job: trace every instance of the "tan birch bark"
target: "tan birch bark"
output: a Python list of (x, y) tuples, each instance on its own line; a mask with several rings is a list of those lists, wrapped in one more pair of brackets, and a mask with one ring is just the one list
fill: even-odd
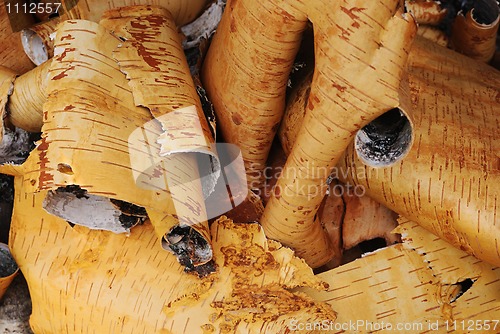
[[(177, 154), (169, 161), (160, 156), (162, 146), (156, 142), (164, 132), (159, 122), (151, 114), (150, 110), (135, 105), (133, 92), (113, 55), (122, 41), (97, 24), (89, 21), (66, 21), (60, 26), (55, 39), (55, 56), (50, 62), (47, 90), (48, 98), (44, 105), (42, 139), (35, 152), (39, 155), (40, 167), (26, 170), (27, 176), (32, 180), (25, 185), (27, 191), (50, 190), (45, 202), (46, 209), (77, 224), (87, 224), (92, 228), (123, 232), (146, 218), (146, 210), (150, 215), (164, 246), (172, 250), (172, 245), (190, 238), (197, 239), (196, 246), (188, 243), (187, 247), (196, 248), (186, 251), (191, 257), (182, 261), (189, 266), (202, 264), (210, 260), (211, 253), (207, 220), (204, 212), (203, 193), (198, 174), (194, 175), (192, 156)], [(192, 144), (189, 137), (176, 137), (178, 124), (174, 122), (166, 130), (173, 130), (173, 139), (186, 138), (182, 143)], [(165, 95), (171, 94), (172, 99), (177, 93), (183, 98), (191, 87), (186, 86), (183, 94), (178, 90), (164, 93), (159, 87), (157, 93)], [(69, 124), (79, 124), (79, 131), (70, 131)], [(170, 238), (168, 234), (178, 226), (182, 229)], [(172, 195), (173, 188), (169, 181), (177, 185), (176, 197)], [(188, 113), (193, 108), (188, 108), (187, 116), (193, 119), (199, 116)], [(134, 204), (139, 207), (128, 208), (123, 202)], [(131, 214), (131, 209), (139, 211), (139, 215)]]
[(436, 27), (423, 25), (425, 26), (419, 26), (417, 33), (418, 35), (430, 40), (440, 45), (440, 46), (447, 47), (449, 43), (449, 39), (445, 32)]
[(30, 16), (25, 14), (22, 8), (19, 13), (15, 12), (15, 8), (11, 6), (11, 14), (8, 15), (6, 4), (7, 3), (15, 4), (11, 1), (1, 1), (0, 6), (0, 64), (20, 74), (24, 73), (36, 66), (34, 65), (24, 52), (23, 46), (21, 42), (21, 35), (20, 30), (27, 24), (34, 23), (34, 19)]
[(280, 142), (287, 157), (291, 152), (301, 126), (304, 120), (307, 109), (308, 101), (311, 90), (311, 85), (313, 77), (313, 71), (310, 71), (304, 78), (302, 82), (293, 89), (287, 104), (284, 116), (279, 128), (278, 135)]
[[(298, 289), (330, 304), (338, 313), (336, 322), (340, 324), (359, 321), (364, 321), (357, 329), (359, 333), (373, 332), (373, 326), (392, 325), (394, 330), (398, 324), (416, 324), (407, 331), (413, 333), (422, 333), (426, 332), (445, 333), (449, 332), (462, 333), (467, 330), (467, 326), (461, 328), (461, 320), (466, 324), (478, 322), (490, 324), (489, 330), (481, 329), (485, 332), (498, 332), (498, 325), (493, 329), (500, 310), (500, 272), (498, 268), (477, 259), (453, 247), (442, 239), (436, 237), (415, 223), (402, 218), (398, 231), (403, 233), (404, 242), (366, 255), (362, 258), (340, 267), (317, 275), (330, 284), (329, 291), (317, 292), (307, 289)], [(469, 289), (460, 295), (461, 288), (460, 283), (470, 279), (474, 282)], [(452, 320), (456, 320), (454, 329)]]
[(383, 238), (388, 246), (399, 241), (398, 236), (390, 232), (397, 226), (397, 215), (396, 213), (367, 196), (361, 196), (354, 194), (349, 194), (347, 189), (342, 196), (345, 204), (345, 211), (342, 223), (342, 241), (344, 249), (349, 249), (364, 241), (371, 240), (377, 238)]
[(450, 41), (450, 46), (457, 51), (479, 61), (488, 62), (492, 59), (496, 49), (496, 42), (497, 34), (500, 24), (500, 9), (496, 0), (480, 0), (474, 3), (474, 8), (466, 13), (459, 13), (455, 19), (452, 29)]
[[(500, 265), (500, 226), (498, 222), (499, 174), (498, 170), (499, 134), (498, 122), (499, 114), (498, 98), (500, 83), (500, 73), (492, 68), (418, 37), (409, 59), (409, 77), (414, 107), (411, 115), (413, 120), (415, 143), (406, 157), (391, 167), (374, 169), (361, 163), (352, 144), (339, 165), (341, 169), (340, 176), (344, 175), (345, 181), (363, 186), (368, 195), (397, 212), (415, 221), (455, 246), (489, 263)], [(366, 173), (353, 173), (362, 167)]]
[[(220, 169), (215, 152), (214, 142), (208, 123), (205, 118), (187, 62), (184, 55), (179, 34), (171, 14), (164, 8), (148, 6), (130, 6), (108, 11), (104, 15), (101, 24), (125, 42), (120, 44), (113, 54), (120, 67), (121, 71), (127, 75), (136, 105), (148, 108), (155, 119), (159, 121), (164, 132), (156, 139), (161, 145), (159, 155), (167, 157), (167, 168), (181, 170), (183, 174), (167, 176), (178, 217), (181, 226), (190, 226), (201, 223), (204, 237), (209, 240), (207, 217), (203, 200), (213, 191)], [(164, 235), (173, 227), (168, 224), (159, 229), (159, 235)], [(207, 176), (201, 181), (198, 163), (202, 157), (206, 160), (200, 163), (201, 173)], [(190, 153), (170, 158), (174, 153)], [(174, 184), (176, 191), (172, 191)]]
[[(325, 234), (315, 214), (325, 194), (327, 178), (346, 147), (360, 128), (386, 111), (400, 105), (399, 85), (415, 29), (414, 23), (409, 16), (405, 18), (398, 9), (398, 2), (383, 2), (384, 11), (380, 10), (382, 3), (374, 2), (360, 9), (353, 4), (338, 4), (339, 8), (326, 10), (326, 4), (320, 3), (309, 16), (314, 26), (316, 20), (322, 22), (315, 26), (315, 38), (318, 42), (315, 63), (315, 71), (308, 100), (308, 110), (284, 169), (262, 218), (262, 223), (268, 236), (276, 239), (291, 247), (314, 268), (331, 260), (332, 253)], [(336, 27), (338, 34), (331, 36), (330, 27)], [(368, 19), (377, 22), (376, 26), (366, 23)], [(341, 57), (336, 50), (343, 50)]]
[(59, 17), (55, 17), (48, 21), (43, 22), (26, 29), (21, 32), (21, 38), (23, 45), (24, 52), (35, 65), (40, 65), (54, 56), (54, 41), (51, 35), (55, 32), (57, 27), (63, 20)]
[(202, 70), (202, 81), (214, 106), (225, 142), (235, 144), (241, 148), (247, 174), (247, 179), (251, 189), (262, 188), (264, 180), (263, 171), (272, 142), (283, 113), (285, 102), (285, 89), (294, 58), (300, 45), (301, 34), (307, 24), (307, 16), (291, 7), (291, 1), (271, 1), (262, 2), (250, 1), (228, 1), (226, 8), (208, 51)]
[(12, 93), (9, 98), (7, 107), (9, 111), (8, 116), (10, 122), (14, 125), (30, 132), (40, 132), (43, 122), (43, 105), (47, 98), (47, 89), (49, 74), (48, 72), (51, 65), (51, 61), (47, 61), (39, 66), (16, 78)]
[(163, 7), (171, 13), (177, 25), (183, 25), (195, 19), (207, 3), (207, 0), (155, 0), (151, 1), (139, 0), (118, 0), (111, 1), (89, 0), (64, 0), (62, 4), (59, 17), (50, 20), (34, 27), (23, 32), (23, 37), (25, 40), (24, 48), (33, 61), (38, 65), (50, 58), (53, 51), (53, 43), (50, 38), (50, 34), (54, 32), (58, 22), (70, 19), (83, 19), (98, 22), (101, 18), (105, 11), (116, 8), (137, 5), (150, 5)]
[(421, 25), (431, 25), (435, 26), (440, 24), (448, 13), (447, 9), (441, 7), (441, 2), (432, 0), (405, 0), (405, 6), (407, 11), (413, 15), (417, 23)]
[[(175, 257), (156, 246), (157, 237), (152, 225), (148, 222), (133, 229), (129, 235), (92, 230), (76, 225), (72, 228), (63, 220), (47, 213), (42, 207), (46, 191), (33, 194), (25, 192), (25, 183), (30, 181), (16, 176), (15, 209), (10, 240), (13, 253), (29, 285), (33, 302), (33, 313), (29, 322), (36, 333), (61, 333), (71, 331), (82, 333), (191, 333), (286, 333), (287, 326), (292, 320), (305, 321), (334, 321), (336, 315), (326, 303), (316, 303), (305, 294), (291, 292), (300, 285), (325, 290), (323, 283), (314, 276), (311, 269), (290, 250), (273, 241), (268, 241), (259, 224), (234, 224), (222, 216), (211, 228), (217, 272), (200, 279), (195, 275), (185, 273)], [(27, 163), (36, 166), (37, 162), (34, 154)]]

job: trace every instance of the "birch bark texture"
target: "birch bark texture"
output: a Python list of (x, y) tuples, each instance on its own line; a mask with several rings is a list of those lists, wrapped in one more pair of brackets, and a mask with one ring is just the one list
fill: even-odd
[(183, 25), (189, 23), (197, 17), (207, 3), (207, 0), (154, 0), (150, 1), (140, 0), (118, 0), (111, 1), (89, 0), (62, 0), (59, 16), (22, 31), (23, 46), (26, 53), (35, 64), (39, 65), (53, 56), (53, 41), (49, 35), (55, 32), (58, 24), (66, 20), (83, 19), (98, 22), (106, 11), (117, 8), (138, 5), (148, 5), (156, 7), (161, 7), (169, 11), (172, 15), (177, 25)]
[(108, 231), (97, 231), (76, 225), (72, 227), (64, 220), (47, 213), (41, 206), (47, 191), (25, 193), (23, 175), (16, 179), (15, 209), (10, 240), (13, 254), (28, 282), (33, 302), (33, 313), (30, 319), (30, 325), (36, 333), (59, 333), (71, 331), (82, 333), (98, 332), (143, 333), (255, 333), (267, 332), (284, 334), (294, 319), (301, 322), (318, 321), (335, 321), (336, 314), (327, 303), (317, 303), (303, 293), (296, 293), (291, 290), (301, 286), (309, 286), (315, 289), (326, 289), (325, 285), (315, 277), (304, 261), (294, 256), (292, 251), (276, 242), (267, 240), (259, 224), (235, 224), (223, 216), (211, 226), (211, 232), (214, 248), (214, 258), (219, 271), (203, 278), (186, 273), (173, 255), (163, 251), (156, 244), (157, 237), (154, 227), (148, 222), (132, 229), (130, 235), (112, 233)]
[[(282, 174), (268, 203), (261, 221), (268, 236), (290, 246), (314, 268), (325, 263), (334, 255), (325, 233), (316, 217), (316, 213), (327, 189), (327, 177), (359, 128), (389, 109), (399, 106), (399, 85), (416, 27), (410, 15), (404, 15), (399, 1), (375, 1), (371, 2), (349, 1), (328, 2), (324, 1), (271, 1), (258, 2), (239, 0), (229, 2), (204, 64), (204, 83), (213, 102), (226, 140), (241, 147), (248, 172), (248, 178), (257, 188), (261, 187), (262, 170), (273, 139), (284, 111), (284, 99), (286, 84), (302, 33), (309, 18), (314, 28), (315, 50), (315, 71), (307, 104), (308, 112), (300, 129), (296, 143), (292, 149)], [(237, 55), (227, 50), (246, 50)]]
[[(47, 99), (43, 105), (42, 139), (33, 154), (37, 154), (41, 164), (35, 169), (24, 169), (30, 181), (26, 183), (26, 190), (34, 192), (50, 190), (45, 205), (48, 210), (77, 224), (84, 224), (92, 228), (125, 232), (149, 215), (165, 248), (173, 250), (171, 246), (187, 235), (197, 239), (198, 249), (180, 249), (188, 253), (187, 266), (204, 264), (212, 258), (204, 200), (217, 176), (218, 161), (213, 150), (213, 140), (198, 99), (171, 15), (164, 9), (141, 6), (119, 12), (120, 19), (113, 22), (123, 36), (119, 38), (97, 23), (81, 20), (68, 20), (61, 24), (55, 36), (55, 57), (42, 67), (45, 74)], [(138, 84), (134, 77), (128, 79), (124, 73), (130, 68), (122, 64), (134, 63), (134, 69), (142, 73), (152, 72), (164, 74), (164, 81), (155, 83), (154, 92), (150, 90), (153, 76), (141, 75), (149, 82)], [(201, 178), (197, 166), (198, 155), (208, 156), (209, 162), (203, 165), (210, 170)], [(147, 38), (161, 38), (165, 52), (158, 55)], [(30, 102), (39, 102), (40, 94), (27, 95), (17, 94)], [(131, 216), (130, 208), (140, 211), (137, 223), (129, 223)], [(177, 227), (186, 232), (169, 239), (169, 233)], [(163, 100), (154, 106), (150, 100), (151, 96), (160, 96)], [(174, 78), (184, 78), (181, 84), (168, 76), (175, 72)], [(124, 50), (126, 54), (120, 60), (113, 58)], [(79, 124), (78, 131), (72, 131), (70, 124)], [(102, 219), (95, 213), (99, 210), (108, 218)], [(77, 205), (64, 205), (67, 201), (78, 202)], [(170, 116), (169, 123), (164, 121), (164, 115)], [(128, 44), (121, 39), (130, 39)]]
[[(24, 51), (23, 45), (21, 39), (21, 28), (27, 24), (34, 24), (34, 18), (27, 14), (14, 12), (13, 5), (10, 1), (2, 1), (0, 4), (0, 32), (2, 48), (0, 50), (0, 64), (20, 74), (24, 73), (35, 67), (35, 66), (27, 56)], [(10, 3), (10, 7), (5, 6)]]
[[(411, 94), (414, 107), (411, 111), (414, 127), (415, 142), (407, 156), (393, 166), (377, 169), (366, 165), (359, 159), (353, 144), (349, 147), (339, 164), (345, 182), (363, 186), (368, 195), (411, 220), (415, 221), (453, 245), (482, 260), (500, 266), (500, 226), (498, 217), (500, 192), (499, 186), (500, 176), (498, 161), (499, 143), (499, 100), (500, 74), (495, 69), (421, 38), (417, 38), (408, 63)], [(364, 169), (365, 173), (354, 173), (360, 169)]]
[[(414, 222), (400, 217), (400, 225), (396, 231), (403, 234), (403, 243), (395, 245), (367, 254), (363, 258), (318, 275), (332, 287), (327, 291), (313, 291), (306, 288), (298, 290), (311, 294), (317, 299), (328, 303), (338, 312), (337, 323), (348, 323), (361, 318), (364, 322), (356, 328), (358, 333), (370, 333), (387, 324), (392, 324), (394, 331), (397, 323), (412, 326), (404, 329), (409, 332), (425, 332), (430, 330), (440, 333), (467, 331), (456, 323), (489, 323), (491, 332), (500, 311), (500, 272), (498, 268), (476, 258), (454, 247), (442, 239), (435, 236)], [(465, 288), (467, 282), (472, 285)]]

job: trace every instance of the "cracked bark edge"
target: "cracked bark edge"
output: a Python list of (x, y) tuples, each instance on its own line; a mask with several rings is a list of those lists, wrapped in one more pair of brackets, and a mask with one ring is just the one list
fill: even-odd
[(150, 1), (136, 0), (131, 2), (123, 0), (110, 2), (105, 2), (97, 0), (80, 0), (76, 1), (76, 6), (74, 0), (64, 0), (62, 3), (60, 16), (38, 24), (21, 32), (22, 42), (22, 47), (29, 58), (37, 65), (39, 65), (53, 56), (53, 37), (50, 36), (56, 31), (57, 25), (61, 22), (68, 20), (83, 19), (98, 22), (105, 11), (108, 10), (132, 4), (141, 5), (156, 5), (161, 6), (171, 11), (178, 24), (183, 25), (192, 21), (201, 11), (207, 2), (207, 0), (160, 0)]
[[(380, 324), (382, 314), (384, 323), (419, 323), (422, 327), (421, 331), (429, 330), (429, 324), (438, 322), (437, 330), (447, 330), (445, 321), (478, 320), (482, 321), (496, 319), (500, 308), (499, 296), (500, 270), (455, 248), (443, 240), (436, 237), (418, 225), (401, 218), (401, 225), (396, 231), (403, 233), (404, 243), (391, 246), (366, 255), (362, 258), (340, 267), (317, 275), (334, 288), (324, 292), (307, 289), (298, 289), (311, 295), (316, 299), (326, 301), (337, 311), (339, 323), (347, 323), (360, 320), (366, 323)], [(460, 296), (459, 283), (468, 278), (474, 279), (473, 285)], [(358, 328), (360, 333), (369, 332), (369, 327)]]

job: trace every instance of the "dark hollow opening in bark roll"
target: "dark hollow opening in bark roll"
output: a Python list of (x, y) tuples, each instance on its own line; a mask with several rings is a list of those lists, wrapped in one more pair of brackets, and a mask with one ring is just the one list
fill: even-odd
[(496, 0), (477, 0), (474, 4), (472, 11), (472, 16), (475, 21), (480, 24), (489, 25), (495, 22), (499, 15), (499, 7)]
[(204, 276), (215, 271), (215, 264), (211, 260), (213, 255), (211, 246), (205, 238), (198, 232), (190, 226), (181, 226), (177, 225), (166, 234), (163, 240), (163, 247), (173, 252), (177, 257), (181, 265), (185, 266), (186, 271), (190, 272), (194, 271), (200, 276)]
[(385, 113), (374, 120), (358, 131), (355, 140), (355, 148), (360, 158), (368, 165), (374, 167), (381, 167), (390, 166), (405, 156), (411, 146), (412, 138), (412, 127), (409, 120), (400, 109), (396, 108)]

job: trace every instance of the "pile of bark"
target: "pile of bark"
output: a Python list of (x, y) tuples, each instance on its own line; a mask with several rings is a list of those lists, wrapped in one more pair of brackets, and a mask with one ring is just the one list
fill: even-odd
[(496, 46), (500, 10), (495, 0), (459, 1), (338, 1), (266, 0), (112, 1), (82, 0), (57, 3), (37, 0), (33, 14), (16, 1), (0, 3), (0, 109), (2, 116), (0, 143), (0, 235), (20, 270), (4, 276), (16, 277), (0, 306), (0, 327), (7, 333), (276, 333), (367, 332), (393, 330), (409, 333), (467, 331), (500, 332), (500, 227), (498, 213), (500, 193), (500, 125), (500, 76)]

